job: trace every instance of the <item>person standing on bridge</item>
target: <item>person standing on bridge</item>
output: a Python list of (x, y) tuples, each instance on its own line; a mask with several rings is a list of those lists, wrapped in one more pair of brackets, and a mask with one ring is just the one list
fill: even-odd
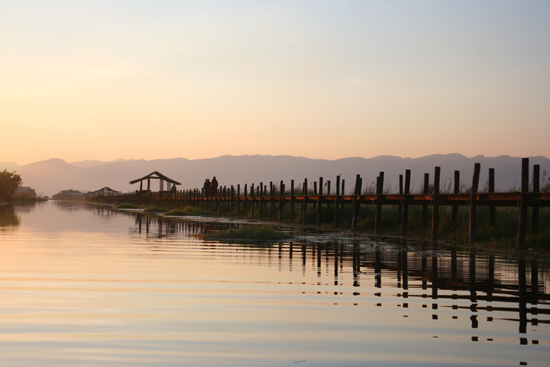
[(218, 181), (217, 180), (215, 176), (214, 176), (211, 183), (212, 189), (212, 196), (217, 196)]
[(209, 197), (211, 194), (211, 190), (212, 188), (211, 183), (209, 179), (206, 179), (203, 187), (204, 191), (204, 195), (205, 197)]

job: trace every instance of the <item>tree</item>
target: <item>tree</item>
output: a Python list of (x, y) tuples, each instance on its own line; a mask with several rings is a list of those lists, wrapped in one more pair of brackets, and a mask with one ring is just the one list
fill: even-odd
[(0, 201), (6, 201), (11, 200), (17, 189), (17, 188), (21, 186), (22, 182), (21, 176), (13, 172), (9, 172), (5, 169), (4, 171), (0, 172)]

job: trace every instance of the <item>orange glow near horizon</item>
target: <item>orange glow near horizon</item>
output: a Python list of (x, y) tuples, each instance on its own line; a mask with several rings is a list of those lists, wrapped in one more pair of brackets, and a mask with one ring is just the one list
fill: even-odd
[(550, 47), (544, 36), (550, 33), (550, 4), (531, 1), (526, 4), (486, 2), (434, 3), (415, 2), (330, 2), (321, 6), (314, 2), (228, 5), (220, 1), (205, 5), (176, 4), (163, 1), (150, 5), (58, 2), (55, 6), (40, 2), (28, 8), (13, 0), (0, 4), (0, 113), (3, 141), (0, 147), (0, 161), (27, 164), (56, 157), (67, 161), (182, 158), (195, 159), (247, 154), (288, 155), (327, 159), (389, 155), (414, 158), (432, 154), (460, 153), (466, 156), (550, 156), (546, 139), (550, 134), (550, 108), (546, 100), (550, 92)]

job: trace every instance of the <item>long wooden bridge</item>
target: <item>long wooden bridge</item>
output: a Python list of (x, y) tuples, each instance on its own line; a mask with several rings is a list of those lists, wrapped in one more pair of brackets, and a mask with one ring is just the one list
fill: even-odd
[[(143, 190), (141, 186), (135, 193), (104, 198), (111, 201), (137, 202), (143, 204), (153, 204), (170, 208), (181, 209), (190, 206), (199, 207), (214, 214), (225, 216), (245, 216), (251, 219), (269, 217), (269, 219), (283, 221), (283, 209), (288, 205), (288, 220), (293, 223), (297, 213), (301, 213), (303, 224), (321, 225), (321, 207), (333, 209), (334, 226), (338, 227), (341, 220), (343, 206), (352, 206), (351, 230), (356, 230), (362, 204), (376, 206), (374, 230), (377, 234), (381, 233), (382, 206), (398, 206), (398, 220), (403, 238), (407, 235), (409, 216), (409, 206), (416, 205), (422, 206), (424, 222), (426, 221), (428, 208), (431, 207), (431, 238), (435, 243), (438, 239), (439, 208), (443, 206), (452, 207), (452, 223), (456, 224), (458, 220), (458, 210), (460, 206), (469, 208), (469, 243), (476, 242), (477, 207), (489, 207), (490, 225), (495, 226), (495, 207), (511, 206), (520, 208), (518, 224), (517, 249), (524, 249), (528, 223), (528, 209), (532, 208), (531, 219), (531, 230), (534, 234), (539, 231), (539, 208), (550, 207), (550, 192), (540, 192), (540, 165), (534, 165), (531, 186), (529, 180), (529, 159), (525, 157), (522, 161), (521, 180), (521, 192), (495, 192), (495, 169), (489, 169), (489, 184), (486, 192), (479, 192), (480, 163), (475, 163), (471, 186), (467, 193), (460, 193), (460, 171), (454, 171), (454, 189), (452, 193), (440, 191), (440, 167), (435, 167), (433, 181), (430, 185), (429, 174), (425, 174), (424, 179), (423, 194), (414, 194), (410, 193), (411, 175), (410, 169), (399, 177), (399, 193), (393, 194), (384, 193), (384, 172), (380, 172), (377, 178), (375, 192), (365, 194), (362, 190), (362, 178), (357, 174), (353, 195), (345, 195), (345, 180), (340, 180), (340, 176), (336, 177), (335, 193), (331, 193), (331, 181), (326, 182), (327, 191), (323, 192), (324, 180), (321, 176), (318, 182), (313, 182), (313, 191), (309, 190), (307, 178), (297, 190), (292, 179), (289, 190), (282, 180), (278, 187), (271, 182), (268, 186), (261, 183), (257, 186), (245, 184), (241, 192), (241, 185), (218, 188), (215, 193), (207, 195), (204, 189), (175, 190), (175, 184), (180, 184), (156, 172), (161, 180), (165, 179), (168, 185), (173, 184), (172, 188), (166, 191), (151, 192), (149, 185), (147, 190)], [(315, 223), (308, 223), (308, 210), (316, 213)]]

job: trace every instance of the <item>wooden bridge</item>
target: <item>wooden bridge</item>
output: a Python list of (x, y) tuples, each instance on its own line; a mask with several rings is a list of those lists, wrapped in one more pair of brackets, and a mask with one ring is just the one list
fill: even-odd
[[(433, 181), (430, 186), (429, 174), (425, 174), (422, 194), (410, 194), (411, 171), (407, 169), (404, 176), (399, 176), (399, 193), (389, 194), (383, 192), (384, 180), (384, 172), (380, 172), (376, 182), (376, 192), (365, 194), (362, 190), (362, 177), (357, 174), (353, 195), (345, 195), (345, 180), (340, 180), (340, 176), (336, 177), (335, 193), (331, 193), (331, 181), (326, 182), (327, 191), (323, 192), (323, 177), (313, 184), (313, 191), (309, 190), (308, 182), (306, 178), (300, 188), (296, 189), (292, 179), (289, 191), (282, 180), (278, 187), (270, 181), (269, 188), (261, 182), (258, 186), (244, 184), (242, 192), (240, 185), (228, 187), (220, 187), (214, 195), (210, 196), (205, 195), (204, 189), (197, 189), (162, 191), (155, 193), (148, 191), (148, 195), (142, 195), (142, 188), (135, 193), (116, 197), (116, 201), (138, 202), (142, 204), (152, 204), (177, 209), (192, 206), (199, 207), (214, 214), (226, 216), (245, 216), (252, 219), (265, 217), (266, 212), (270, 220), (274, 221), (274, 214), (278, 214), (278, 220), (283, 222), (283, 208), (288, 205), (289, 222), (294, 222), (298, 208), (302, 215), (304, 225), (315, 223), (307, 223), (307, 210), (313, 210), (316, 214), (315, 226), (321, 225), (321, 208), (330, 206), (334, 213), (334, 227), (338, 227), (341, 219), (342, 207), (347, 206), (352, 208), (351, 230), (356, 230), (362, 204), (376, 206), (374, 230), (377, 234), (381, 233), (382, 206), (398, 206), (398, 220), (403, 238), (407, 235), (409, 215), (409, 207), (413, 205), (422, 206), (424, 222), (426, 221), (428, 208), (431, 207), (431, 238), (435, 243), (438, 239), (439, 209), (442, 205), (452, 207), (452, 223), (456, 224), (458, 220), (458, 207), (463, 206), (469, 207), (469, 243), (476, 242), (477, 207), (484, 206), (489, 207), (490, 225), (495, 226), (495, 207), (511, 206), (520, 208), (518, 226), (517, 249), (524, 248), (528, 222), (528, 209), (532, 207), (531, 222), (531, 230), (534, 234), (539, 231), (539, 207), (550, 207), (550, 193), (540, 193), (540, 165), (533, 166), (533, 178), (530, 191), (529, 176), (529, 159), (525, 157), (522, 161), (521, 192), (495, 192), (494, 169), (489, 169), (489, 183), (487, 192), (479, 192), (480, 163), (475, 163), (471, 187), (468, 193), (460, 193), (460, 171), (454, 171), (454, 189), (452, 193), (440, 193), (440, 167), (435, 167)], [(168, 179), (156, 172), (162, 179)]]

